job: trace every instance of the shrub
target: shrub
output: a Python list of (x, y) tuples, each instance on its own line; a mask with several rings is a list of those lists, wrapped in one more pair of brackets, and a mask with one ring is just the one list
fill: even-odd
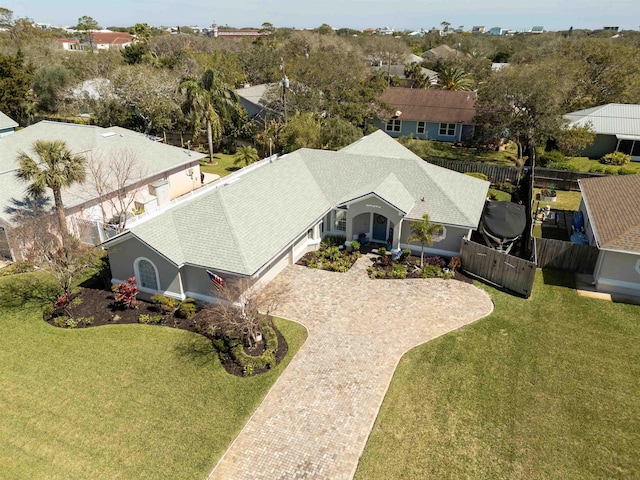
[(556, 168), (551, 166), (553, 164), (564, 163), (566, 162), (565, 157), (560, 151), (553, 151), (545, 152), (538, 156), (538, 163), (541, 167), (552, 168)]
[(622, 167), (619, 169), (618, 170), (618, 175), (631, 175), (636, 173), (636, 171), (634, 169)]
[(71, 298), (69, 294), (67, 292), (66, 294), (59, 296), (54, 303), (54, 307), (55, 309), (68, 307), (67, 306), (71, 303)]
[(465, 172), (465, 175), (487, 181), (488, 180), (488, 176), (487, 175), (480, 172)]
[(151, 302), (154, 304), (156, 309), (160, 312), (164, 314), (172, 314), (176, 307), (176, 301), (174, 298), (164, 295), (157, 293), (159, 294), (154, 294), (151, 298)]
[(406, 260), (411, 254), (411, 250), (409, 249), (403, 249), (401, 254), (400, 259), (402, 261)]
[(185, 298), (180, 304), (177, 310), (177, 315), (182, 318), (191, 318), (196, 313), (197, 309), (196, 300), (192, 298)]
[(605, 173), (605, 168), (601, 166), (594, 166), (589, 169), (589, 173)]
[(605, 169), (605, 173), (609, 175), (617, 175), (619, 169), (612, 167), (608, 167)]
[(630, 161), (630, 156), (621, 152), (616, 151), (605, 155), (600, 159), (600, 163), (613, 165), (618, 166), (627, 165)]
[(78, 324), (78, 321), (72, 318), (68, 317), (67, 316), (65, 323), (67, 328), (76, 328)]
[(139, 323), (146, 324), (157, 324), (161, 323), (163, 319), (162, 315), (157, 315), (141, 314), (139, 317)]
[(34, 264), (30, 262), (24, 261), (19, 261), (21, 262), (16, 262), (4, 268), (0, 269), (0, 277), (5, 276), (16, 274), (25, 273), (30, 272), (34, 270)]
[(43, 315), (47, 317), (53, 314), (54, 310), (54, 309), (53, 305), (47, 304), (49, 305), (45, 305), (43, 309)]
[(509, 182), (503, 182), (505, 183), (496, 182), (498, 183), (494, 183), (492, 187), (497, 190), (511, 194), (515, 193), (517, 189), (517, 187), (513, 184)]
[(461, 267), (461, 259), (458, 257), (452, 257), (449, 262), (448, 267), (450, 270), (454, 272)]
[(113, 286), (112, 289), (115, 295), (115, 303), (118, 308), (137, 308), (138, 304), (137, 299), (138, 289), (136, 283), (135, 277), (131, 277), (125, 281)]
[(442, 270), (441, 268), (435, 265), (424, 265), (422, 269), (422, 278), (433, 278), (437, 277), (441, 274)]
[(386, 256), (387, 251), (385, 247), (381, 247), (379, 248), (378, 249), (378, 254), (381, 256)]
[(251, 367), (252, 371), (256, 369), (265, 368), (269, 369), (276, 365), (276, 359), (275, 355), (278, 347), (278, 339), (276, 333), (270, 325), (263, 325), (262, 330), (263, 338), (266, 343), (265, 350), (261, 356), (252, 356), (247, 354), (244, 350), (244, 345), (238, 340), (230, 336), (228, 340), (229, 344), (228, 346), (232, 357), (236, 363), (243, 367), (243, 372), (247, 367)]
[(322, 240), (321, 245), (325, 247), (329, 247), (342, 245), (346, 242), (346, 238), (345, 236), (337, 235), (326, 235)]
[(77, 319), (78, 323), (84, 324), (86, 326), (93, 325), (94, 321), (94, 317), (92, 316), (88, 316), (90, 317), (80, 317)]
[(393, 278), (398, 278), (402, 279), (406, 278), (407, 273), (407, 269), (406, 265), (402, 264), (394, 264), (393, 267), (392, 274)]
[(356, 241), (352, 241), (351, 245), (354, 252), (355, 251), (359, 251), (361, 247), (361, 246), (360, 242)]
[(67, 326), (67, 322), (66, 324), (67, 318), (68, 317), (61, 316), (59, 317), (55, 317), (54, 320), (54, 325), (61, 328), (66, 328)]
[(83, 303), (83, 299), (80, 297), (76, 297), (72, 299), (70, 303), (73, 306), (79, 306)]
[(431, 265), (436, 266), (440, 268), (444, 268), (447, 264), (446, 260), (443, 258), (439, 256), (429, 256), (424, 259), (424, 264), (427, 265)]

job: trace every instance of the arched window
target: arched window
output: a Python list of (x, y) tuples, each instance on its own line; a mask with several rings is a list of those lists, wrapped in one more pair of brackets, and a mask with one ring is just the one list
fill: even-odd
[(135, 265), (136, 276), (138, 285), (142, 288), (155, 291), (159, 291), (159, 281), (157, 269), (151, 261), (145, 258), (140, 258), (136, 260)]

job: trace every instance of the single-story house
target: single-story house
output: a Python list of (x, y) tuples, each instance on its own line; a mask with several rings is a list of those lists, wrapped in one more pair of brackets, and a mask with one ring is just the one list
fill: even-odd
[(584, 126), (590, 124), (596, 135), (594, 143), (580, 154), (593, 158), (600, 158), (609, 153), (620, 151), (630, 155), (633, 161), (640, 161), (640, 104), (607, 104), (566, 114), (564, 118), (568, 121), (568, 126)]
[[(131, 45), (135, 37), (129, 33), (123, 32), (115, 32), (104, 30), (102, 31), (95, 31), (90, 33), (92, 45), (95, 50), (119, 50)], [(64, 50), (85, 50), (90, 48), (90, 42), (83, 38), (73, 37), (75, 38), (62, 38), (57, 40)]]
[(246, 109), (249, 121), (255, 121), (259, 123), (263, 123), (267, 117), (272, 118), (277, 118), (283, 115), (267, 107), (268, 100), (266, 94), (278, 84), (272, 83), (270, 84), (247, 85), (234, 91), (239, 95), (241, 105)]
[(19, 126), (18, 123), (0, 111), (0, 137), (8, 135), (14, 133), (15, 128)]
[[(118, 127), (107, 128), (58, 122), (42, 121), (7, 136), (0, 137), (0, 233), (2, 245), (7, 243), (5, 236), (11, 237), (12, 218), (5, 210), (25, 198), (28, 184), (18, 179), (15, 174), (18, 167), (17, 157), (21, 151), (37, 159), (32, 147), (36, 140), (63, 140), (72, 153), (85, 156), (88, 162), (102, 163), (112, 176), (105, 179), (104, 186), (124, 185), (128, 195), (134, 196), (130, 206), (144, 212), (151, 212), (163, 208), (174, 199), (199, 188), (201, 184), (199, 162), (206, 155), (157, 142), (140, 133)], [(82, 237), (85, 242), (95, 244), (105, 240), (105, 215), (112, 215), (108, 193), (101, 199), (88, 180), (83, 184), (76, 184), (62, 192), (62, 198), (70, 229)], [(130, 159), (131, 171), (127, 178), (121, 174), (120, 181), (113, 178), (113, 163), (115, 158), (124, 156)], [(0, 255), (16, 260), (20, 252), (8, 252), (4, 249)]]
[[(413, 80), (406, 77), (405, 72), (405, 64), (393, 64), (391, 65), (372, 66), (372, 70), (378, 73), (382, 73), (386, 78), (387, 76), (396, 77), (400, 80), (402, 85), (406, 87), (411, 87), (413, 83)], [(438, 80), (438, 72), (422, 67), (420, 69), (422, 74), (429, 79), (429, 82), (433, 85), (437, 84)]]
[(443, 44), (426, 51), (422, 53), (422, 58), (427, 61), (433, 61), (462, 57), (470, 58), (469, 54), (453, 48), (445, 44)]
[(476, 111), (475, 104), (478, 95), (474, 92), (431, 89), (387, 88), (380, 97), (381, 101), (389, 107), (388, 111), (382, 113), (380, 117), (371, 121), (373, 125), (387, 132), (391, 137), (412, 136), (416, 138), (452, 142), (465, 141), (473, 137)]
[(299, 260), (305, 253), (317, 249), (324, 235), (342, 235), (349, 242), (364, 236), (369, 241), (420, 252), (420, 245), (408, 244), (412, 220), (421, 220), (427, 212), (433, 222), (444, 226), (428, 252), (448, 257), (459, 255), (462, 238), (478, 227), (490, 183), (427, 163), (380, 130), (338, 151), (301, 149), (277, 158), (267, 158), (201, 189), (189, 198), (179, 200), (167, 210), (129, 224), (129, 230), (105, 242), (114, 283), (135, 276), (140, 291), (147, 296), (158, 292), (177, 298), (191, 297), (204, 301), (216, 300), (211, 278), (215, 275), (230, 283), (246, 278), (261, 285), (272, 279), (287, 266)]
[(600, 250), (593, 277), (595, 287), (599, 291), (624, 295), (640, 296), (640, 195), (640, 175), (629, 175), (627, 176), (609, 176), (585, 179), (580, 179), (579, 184), (582, 195), (580, 210), (584, 217), (585, 231), (590, 243)]

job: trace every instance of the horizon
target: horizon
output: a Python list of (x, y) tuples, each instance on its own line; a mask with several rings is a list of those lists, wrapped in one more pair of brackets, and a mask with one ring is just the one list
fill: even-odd
[[(402, 13), (389, 14), (389, 3), (381, 0), (342, 0), (327, 0), (321, 5), (285, 0), (247, 0), (241, 5), (233, 4), (215, 7), (205, 0), (188, 0), (184, 3), (161, 0), (153, 3), (148, 0), (113, 0), (107, 5), (88, 5), (77, 0), (67, 1), (62, 5), (43, 0), (33, 0), (28, 3), (17, 0), (2, 2), (1, 6), (13, 11), (15, 18), (31, 18), (34, 22), (63, 27), (76, 26), (78, 18), (86, 15), (95, 19), (101, 27), (113, 26), (130, 27), (138, 23), (145, 23), (155, 27), (197, 26), (207, 27), (214, 23), (240, 28), (258, 28), (267, 21), (277, 28), (310, 29), (326, 24), (336, 28), (350, 28), (355, 30), (389, 27), (397, 31), (414, 31), (438, 27), (446, 20), (454, 30), (461, 26), (467, 32), (473, 26), (497, 27), (517, 31), (528, 31), (534, 26), (543, 26), (546, 31), (563, 31), (572, 27), (577, 30), (598, 30), (606, 26), (619, 26), (621, 30), (638, 30), (640, 26), (640, 3), (632, 0), (566, 0), (561, 6), (554, 0), (541, 0), (534, 5), (517, 5), (505, 0), (485, 0), (480, 4), (471, 0), (461, 0), (456, 7), (456, 14), (452, 15), (448, 6), (410, 0), (402, 5)], [(635, 26), (629, 20), (635, 18)]]

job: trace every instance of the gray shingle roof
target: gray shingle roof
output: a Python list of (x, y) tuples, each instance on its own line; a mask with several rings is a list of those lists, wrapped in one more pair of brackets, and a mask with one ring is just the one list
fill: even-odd
[[(206, 155), (195, 152), (188, 152), (183, 149), (154, 141), (139, 133), (119, 127), (106, 128), (57, 122), (42, 121), (9, 135), (0, 137), (0, 218), (4, 218), (4, 210), (12, 198), (22, 199), (25, 195), (27, 184), (18, 180), (14, 175), (18, 165), (16, 160), (19, 153), (23, 151), (36, 157), (32, 150), (33, 143), (37, 140), (64, 140), (72, 153), (85, 155), (89, 161), (109, 162), (111, 155), (125, 151), (134, 153), (148, 177), (155, 175), (198, 160)], [(93, 197), (85, 186), (75, 185), (63, 191), (63, 201), (66, 208), (84, 203)]]
[(0, 129), (4, 129), (15, 128), (19, 126), (18, 123), (13, 120), (5, 114), (2, 112), (0, 112)]
[(610, 135), (621, 135), (640, 136), (640, 105), (634, 104), (614, 104), (612, 103), (578, 111), (567, 114), (563, 117), (568, 121), (570, 126), (572, 125), (583, 126), (590, 122), (595, 133)]
[[(429, 213), (433, 222), (473, 229), (477, 227), (489, 186), (487, 182), (426, 163), (381, 131), (353, 144), (339, 152), (303, 149), (284, 156), (272, 163), (265, 162), (241, 175), (234, 181), (174, 206), (167, 211), (132, 227), (128, 235), (133, 234), (178, 265), (191, 264), (252, 276), (339, 203), (373, 192), (404, 211), (411, 210), (407, 218), (420, 220), (422, 213)], [(351, 153), (369, 149), (369, 145), (399, 146), (403, 151), (391, 158), (384, 149), (377, 150), (378, 155)]]

